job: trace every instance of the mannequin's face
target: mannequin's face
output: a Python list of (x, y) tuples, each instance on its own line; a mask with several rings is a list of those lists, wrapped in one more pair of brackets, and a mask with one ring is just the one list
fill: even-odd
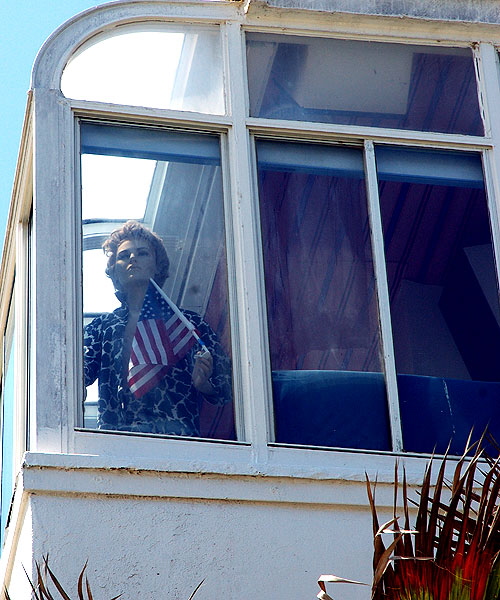
[(154, 277), (156, 273), (156, 259), (154, 251), (148, 241), (141, 238), (133, 238), (131, 239), (122, 241), (117, 250), (116, 260), (114, 268), (114, 278), (122, 290), (126, 292), (131, 286), (141, 285), (142, 286), (147, 285), (150, 279)]

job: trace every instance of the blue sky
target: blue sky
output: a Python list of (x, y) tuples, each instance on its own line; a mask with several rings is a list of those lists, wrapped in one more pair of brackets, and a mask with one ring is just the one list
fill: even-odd
[(0, 98), (0, 248), (3, 244), (8, 212), (26, 103), (26, 94), (29, 89), (31, 69), (38, 51), (48, 37), (54, 30), (71, 17), (91, 7), (107, 3), (94, 0), (0, 0), (0, 73), (1, 77)]

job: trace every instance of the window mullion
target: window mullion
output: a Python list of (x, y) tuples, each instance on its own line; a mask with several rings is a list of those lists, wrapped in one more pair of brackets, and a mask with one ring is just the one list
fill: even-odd
[(393, 451), (397, 452), (403, 450), (401, 420), (399, 408), (396, 371), (390, 311), (389, 293), (385, 265), (385, 258), (383, 234), (377, 180), (374, 146), (372, 141), (365, 141), (365, 172), (374, 263), (375, 279), (377, 283), (377, 293), (382, 343), (383, 353), (382, 361), (385, 374), (389, 414)]
[[(230, 74), (229, 101), (233, 118), (233, 126), (228, 133), (228, 143), (232, 200), (231, 204), (234, 232), (236, 284), (238, 294), (239, 333), (241, 356), (240, 386), (244, 393), (244, 419), (245, 439), (253, 444), (258, 463), (267, 461), (267, 442), (272, 439), (272, 430), (268, 399), (271, 395), (267, 364), (264, 358), (267, 354), (265, 350), (265, 325), (263, 321), (262, 300), (264, 296), (260, 280), (258, 246), (259, 234), (256, 224), (257, 214), (252, 177), (253, 163), (249, 135), (246, 127), (247, 101), (243, 38), (239, 23), (230, 23), (225, 26), (227, 70)], [(254, 259), (249, 259), (249, 249)]]
[(499, 63), (496, 49), (492, 44), (481, 43), (475, 52), (478, 75), (478, 82), (485, 121), (485, 127), (493, 142), (493, 150), (483, 152), (483, 165), (489, 208), (493, 243), (496, 259), (497, 278), (500, 282), (500, 205), (500, 116), (497, 109), (500, 99)]

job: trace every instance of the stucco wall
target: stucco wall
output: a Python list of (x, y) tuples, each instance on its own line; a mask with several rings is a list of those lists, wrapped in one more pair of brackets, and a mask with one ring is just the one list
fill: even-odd
[[(49, 552), (51, 567), (70, 588), (88, 558), (88, 576), (96, 597), (107, 598), (122, 592), (125, 599), (139, 597), (143, 600), (186, 599), (203, 578), (205, 582), (196, 599), (235, 598), (304, 600), (315, 596), (318, 590), (316, 580), (320, 574), (332, 572), (370, 582), (371, 532), (370, 518), (366, 510), (337, 507), (181, 499), (35, 495), (31, 497), (35, 557)], [(342, 586), (342, 599), (369, 598), (369, 588)]]
[[(13, 600), (29, 596), (23, 566), (35, 578), (34, 562), (48, 554), (51, 567), (72, 598), (81, 568), (88, 561), (87, 574), (95, 597), (106, 599), (123, 593), (123, 599), (160, 600), (187, 600), (199, 582), (206, 579), (195, 600), (213, 600), (222, 598), (307, 600), (314, 598), (318, 592), (317, 579), (321, 574), (331, 573), (370, 584), (373, 541), (371, 518), (364, 481), (327, 480), (160, 471), (72, 466), (68, 457), (68, 466), (32, 466), (25, 463), (20, 479), (8, 534), (9, 542), (2, 553), (0, 586), (7, 581)], [(381, 522), (390, 519), (393, 484), (378, 482), (377, 497)], [(343, 600), (369, 600), (370, 587), (345, 585), (333, 590), (334, 597), (341, 595)]]

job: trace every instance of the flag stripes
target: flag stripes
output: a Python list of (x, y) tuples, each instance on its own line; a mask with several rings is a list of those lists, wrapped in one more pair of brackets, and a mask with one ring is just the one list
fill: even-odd
[(160, 365), (148, 365), (140, 366), (130, 368), (128, 381), (130, 388), (134, 395), (139, 398), (159, 383), (168, 371), (168, 367)]
[(171, 306), (171, 301), (166, 302), (158, 290), (150, 286), (147, 292), (133, 339), (129, 364), (128, 383), (131, 390), (137, 398), (141, 397), (156, 385), (166, 374), (171, 367), (181, 360), (197, 341), (197, 337), (194, 326), (178, 309), (174, 312)]

